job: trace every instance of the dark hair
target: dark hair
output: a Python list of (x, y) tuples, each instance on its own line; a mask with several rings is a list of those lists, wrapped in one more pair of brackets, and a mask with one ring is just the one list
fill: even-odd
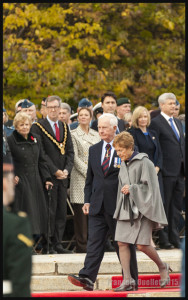
[(115, 99), (115, 100), (117, 104), (117, 99), (116, 95), (112, 92), (106, 92), (106, 94), (105, 92), (101, 98), (101, 102), (103, 103), (105, 98), (107, 97), (111, 97)]

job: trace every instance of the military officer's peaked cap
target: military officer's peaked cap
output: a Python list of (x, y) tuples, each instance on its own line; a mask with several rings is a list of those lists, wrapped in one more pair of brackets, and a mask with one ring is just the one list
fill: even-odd
[(28, 108), (34, 105), (35, 104), (30, 101), (26, 99), (25, 99), (22, 104), (21, 107), (22, 108)]

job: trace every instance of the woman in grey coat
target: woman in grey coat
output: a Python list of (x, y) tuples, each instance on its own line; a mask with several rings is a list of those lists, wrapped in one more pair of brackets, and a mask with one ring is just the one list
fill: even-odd
[(118, 241), (120, 259), (123, 270), (124, 279), (121, 285), (113, 291), (117, 291), (134, 290), (135, 283), (130, 274), (130, 255), (129, 244), (137, 244), (137, 249), (142, 251), (152, 259), (158, 266), (161, 278), (160, 283), (161, 287), (165, 287), (169, 280), (169, 270), (171, 270), (168, 264), (162, 262), (156, 250), (150, 243), (152, 234), (152, 230), (158, 230), (167, 225), (167, 221), (160, 193), (158, 180), (154, 165), (145, 153), (139, 153), (134, 150), (134, 140), (131, 134), (127, 132), (122, 132), (114, 138), (113, 146), (121, 160), (121, 165), (119, 175), (119, 182), (116, 207), (114, 217), (117, 221), (115, 240)]

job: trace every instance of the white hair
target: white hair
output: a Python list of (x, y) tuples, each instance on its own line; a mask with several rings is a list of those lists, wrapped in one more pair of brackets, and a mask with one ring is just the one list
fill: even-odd
[(110, 113), (104, 113), (98, 118), (98, 122), (100, 119), (107, 118), (109, 120), (111, 127), (117, 126), (118, 125), (118, 121), (116, 116)]
[(162, 104), (166, 102), (167, 99), (171, 99), (176, 100), (176, 98), (175, 94), (171, 93), (165, 93), (161, 94), (158, 98), (158, 102), (160, 106), (161, 102)]

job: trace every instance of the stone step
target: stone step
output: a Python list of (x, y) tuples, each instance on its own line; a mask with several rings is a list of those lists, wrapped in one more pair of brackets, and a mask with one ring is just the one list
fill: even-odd
[[(32, 256), (32, 261), (33, 263), (31, 288), (32, 292), (39, 291), (78, 291), (83, 289), (75, 286), (68, 281), (67, 276), (69, 274), (78, 274), (79, 270), (83, 267), (85, 256), (85, 254), (58, 254), (54, 255), (38, 255)], [(95, 285), (95, 289), (105, 290), (106, 289), (111, 289), (111, 277), (114, 275), (121, 275), (121, 267), (118, 259), (116, 253), (112, 252), (106, 252), (103, 259)], [(158, 252), (162, 260), (168, 263), (171, 267), (174, 273), (181, 273), (181, 250), (177, 249), (172, 250), (159, 250)], [(154, 262), (153, 262), (143, 253), (137, 250), (137, 254), (138, 268), (139, 274), (158, 273), (158, 269)]]
[(138, 297), (154, 298), (154, 297), (159, 298), (157, 297), (161, 298), (165, 297), (166, 299), (166, 297), (173, 298), (171, 297), (176, 298), (181, 297), (181, 292), (179, 291), (174, 291), (169, 289), (169, 291), (158, 291), (152, 292), (152, 289), (150, 292), (142, 293), (138, 293), (140, 292), (133, 294), (135, 293), (131, 294), (130, 292), (127, 296), (128, 297), (133, 297), (140, 298)]

